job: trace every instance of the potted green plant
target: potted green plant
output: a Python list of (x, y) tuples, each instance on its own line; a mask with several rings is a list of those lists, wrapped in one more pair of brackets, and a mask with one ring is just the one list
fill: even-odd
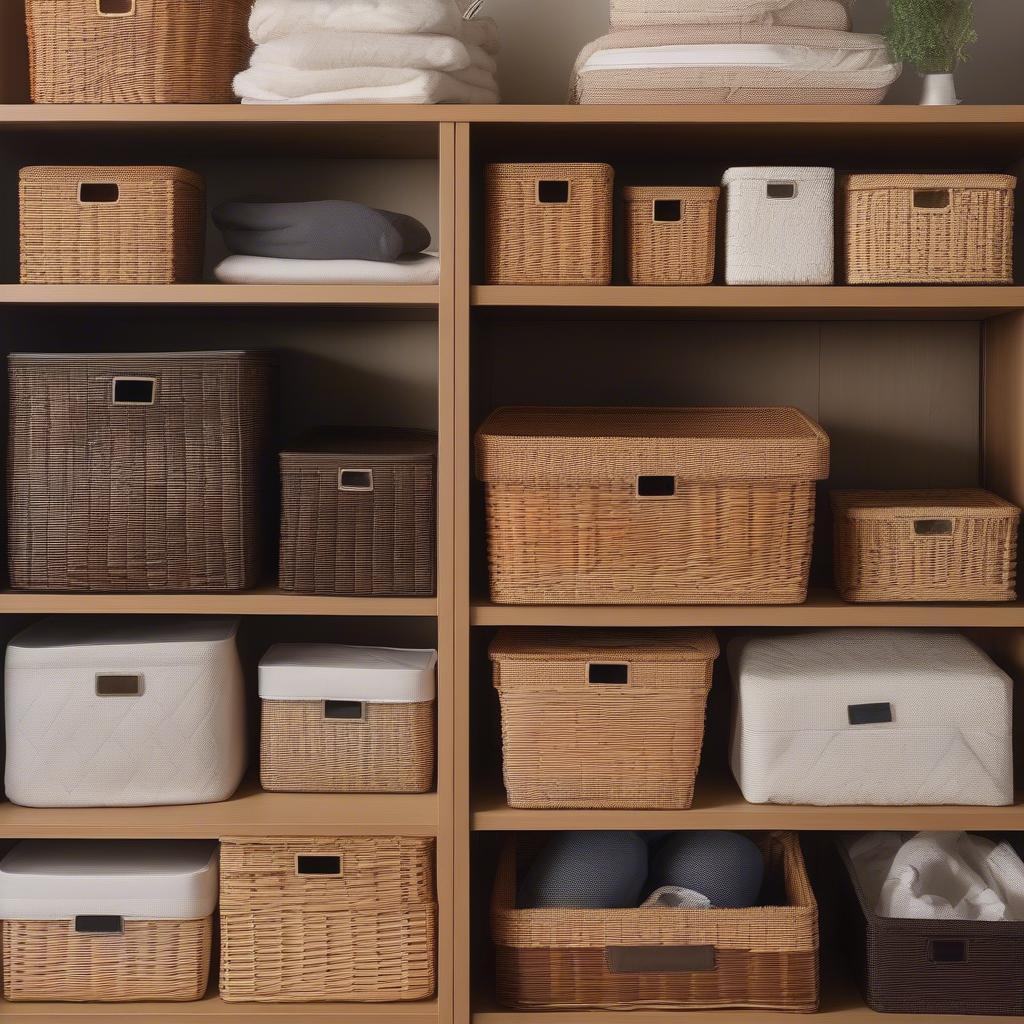
[(973, 0), (889, 0), (889, 18), (885, 33), (894, 59), (913, 64), (924, 77), (924, 87), (921, 103), (925, 105), (946, 105), (958, 103), (954, 75), (958, 63), (967, 59), (969, 47), (976, 41)]

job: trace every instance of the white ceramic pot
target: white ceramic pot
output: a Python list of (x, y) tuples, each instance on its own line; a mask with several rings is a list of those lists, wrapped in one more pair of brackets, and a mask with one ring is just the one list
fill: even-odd
[(935, 73), (924, 75), (923, 91), (920, 105), (956, 105), (960, 103), (956, 91), (955, 79), (953, 73)]

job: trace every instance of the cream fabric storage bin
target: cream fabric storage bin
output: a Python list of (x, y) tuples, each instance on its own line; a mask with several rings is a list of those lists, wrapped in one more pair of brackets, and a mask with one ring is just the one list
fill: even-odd
[(667, 25), (758, 24), (815, 28), (845, 31), (850, 27), (849, 11), (841, 0), (610, 0), (610, 25), (612, 29)]
[(745, 799), (752, 803), (839, 805), (1012, 805), (1012, 681), (976, 646), (959, 633), (916, 630), (846, 629), (733, 640), (728, 649), (734, 692), (731, 762)]
[(78, 617), (44, 619), (17, 635), (7, 647), (5, 690), (6, 726), (6, 794), (13, 803), (39, 807), (118, 806), (217, 802), (229, 798), (240, 783), (246, 766), (244, 683), (235, 641), (237, 621), (229, 619), (139, 617), (95, 621)]
[(216, 843), (204, 841), (51, 840), (18, 842), (0, 863), (0, 917), (3, 921), (3, 996), (10, 1001), (107, 1002), (199, 1000), (207, 990), (215, 909), (218, 896), (218, 856)]
[(732, 285), (829, 285), (834, 281), (834, 211), (835, 171), (829, 168), (801, 167), (738, 167), (727, 170), (722, 181), (727, 190), (726, 209), (726, 283)]

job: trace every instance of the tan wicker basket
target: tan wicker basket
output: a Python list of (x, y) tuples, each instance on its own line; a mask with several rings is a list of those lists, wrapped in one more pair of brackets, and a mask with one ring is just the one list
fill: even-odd
[(687, 808), (692, 802), (694, 781), (700, 760), (706, 701), (719, 648), (713, 633), (703, 631), (504, 630), (490, 646), (494, 683), (501, 700), (504, 776), (509, 806), (527, 808)]
[(436, 991), (436, 909), (432, 838), (375, 837), (223, 839), (221, 847), (221, 996), (228, 1002), (313, 1002), (336, 1001), (379, 1002), (427, 999)]
[(806, 599), (815, 503), (815, 481), (828, 476), (829, 442), (823, 430), (797, 410), (781, 408), (686, 409), (502, 408), (491, 415), (477, 433), (477, 475), (485, 483), (491, 598), (499, 604), (792, 604)]
[(486, 168), (486, 280), (491, 285), (609, 285), (612, 271), (613, 169), (605, 164), (540, 164), (492, 164)]
[(232, 101), (232, 76), (244, 68), (251, 48), (246, 24), (252, 0), (26, 0), (26, 18), (29, 44), (32, 100), (37, 103), (227, 103)]
[(632, 285), (709, 285), (714, 280), (717, 212), (721, 188), (633, 187), (624, 190), (628, 269), (629, 280)]
[(851, 175), (846, 182), (846, 228), (847, 278), (850, 284), (887, 284), (910, 283), (935, 284), (1008, 284), (1013, 282), (1013, 238), (1015, 177), (1004, 175), (940, 175), (908, 174), (904, 175)]
[(516, 1010), (632, 1009), (685, 1010), (731, 1008), (815, 1012), (819, 996), (817, 907), (795, 833), (772, 833), (757, 838), (766, 857), (767, 891), (777, 895), (778, 905), (735, 910), (650, 909), (593, 910), (516, 908), (517, 852), (514, 841), (505, 850), (500, 860), (492, 903), (492, 935), (497, 948), (497, 1001)]
[(852, 602), (967, 601), (1013, 601), (1016, 597), (1017, 537), (1021, 510), (988, 491), (974, 489), (909, 491), (833, 491), (835, 583), (843, 599)]

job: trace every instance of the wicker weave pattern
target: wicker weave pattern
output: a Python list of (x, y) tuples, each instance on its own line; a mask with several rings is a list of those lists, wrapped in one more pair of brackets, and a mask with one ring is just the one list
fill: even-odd
[[(717, 212), (720, 188), (633, 187), (624, 190), (629, 280), (632, 285), (709, 285), (714, 279)], [(679, 220), (656, 220), (659, 201), (679, 204)]]

